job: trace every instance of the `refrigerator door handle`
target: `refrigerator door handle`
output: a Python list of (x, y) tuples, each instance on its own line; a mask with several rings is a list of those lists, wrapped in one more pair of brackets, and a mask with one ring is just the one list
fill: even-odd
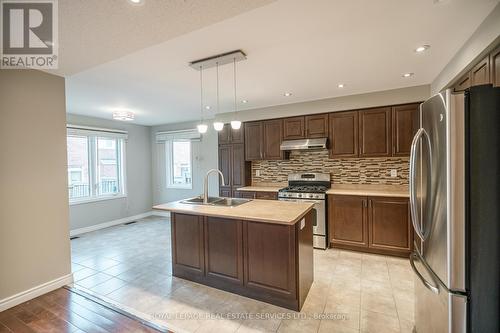
[(420, 217), (418, 213), (416, 201), (417, 201), (417, 188), (415, 183), (416, 179), (416, 173), (417, 151), (418, 143), (420, 139), (424, 134), (424, 129), (420, 128), (417, 132), (414, 137), (411, 145), (410, 158), (409, 179), (410, 201), (410, 210), (412, 221), (413, 226), (415, 231), (420, 238), (424, 241), (424, 236), (420, 226), (418, 224), (420, 221)]
[(421, 281), (425, 287), (431, 291), (436, 294), (439, 294), (439, 290), (438, 286), (432, 284), (425, 279), (418, 270), (415, 265), (414, 260), (415, 258), (420, 259), (419, 255), (417, 253), (413, 252), (412, 252), (410, 256), (410, 262), (412, 269), (417, 276)]

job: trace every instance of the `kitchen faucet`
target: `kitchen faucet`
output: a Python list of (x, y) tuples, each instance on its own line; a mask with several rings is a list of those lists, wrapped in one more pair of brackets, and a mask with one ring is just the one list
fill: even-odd
[(203, 202), (204, 204), (208, 204), (208, 178), (211, 172), (218, 172), (220, 175), (222, 179), (222, 186), (225, 186), (224, 176), (222, 172), (220, 170), (216, 169), (210, 169), (206, 174), (204, 178), (204, 183), (203, 190), (204, 188)]

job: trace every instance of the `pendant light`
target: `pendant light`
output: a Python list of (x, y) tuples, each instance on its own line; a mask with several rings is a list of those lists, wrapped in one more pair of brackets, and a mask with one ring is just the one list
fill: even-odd
[[(217, 105), (216, 116), (218, 112), (219, 113), (219, 70), (219, 64), (217, 61), (216, 66), (216, 91)], [(213, 124), (213, 126), (216, 131), (220, 131), (223, 129), (224, 125), (225, 124), (219, 121), (215, 121)]]
[(201, 112), (200, 122), (197, 126), (198, 132), (202, 134), (206, 133), (208, 128), (208, 126), (204, 123), (203, 116), (203, 81), (202, 70), (202, 66), (200, 66), (200, 114)]
[(241, 125), (241, 121), (237, 120), (236, 121), (237, 109), (237, 103), (236, 80), (236, 58), (233, 58), (233, 73), (234, 93), (234, 113), (233, 120), (230, 122), (231, 124), (232, 129), (236, 130), (240, 129)]

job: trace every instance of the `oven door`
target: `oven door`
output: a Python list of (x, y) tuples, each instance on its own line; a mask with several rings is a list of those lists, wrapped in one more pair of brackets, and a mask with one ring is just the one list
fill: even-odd
[(283, 201), (304, 202), (314, 203), (313, 211), (313, 244), (315, 248), (326, 249), (327, 245), (326, 236), (326, 204), (325, 200), (300, 199), (290, 198), (278, 198)]

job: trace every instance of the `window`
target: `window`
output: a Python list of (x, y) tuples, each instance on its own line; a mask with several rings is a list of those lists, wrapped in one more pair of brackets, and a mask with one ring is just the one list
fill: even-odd
[(172, 188), (179, 188), (192, 189), (192, 164), (191, 141), (187, 140), (172, 140), (165, 143), (166, 148), (167, 178), (167, 187)]
[(68, 171), (68, 187), (70, 203), (74, 203), (98, 200), (116, 197), (124, 194), (123, 170), (122, 165), (124, 140), (120, 138), (104, 136), (97, 133), (93, 133), (82, 135), (75, 135), (69, 132), (67, 139)]

